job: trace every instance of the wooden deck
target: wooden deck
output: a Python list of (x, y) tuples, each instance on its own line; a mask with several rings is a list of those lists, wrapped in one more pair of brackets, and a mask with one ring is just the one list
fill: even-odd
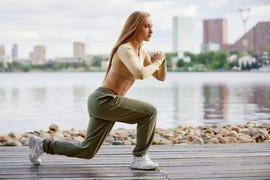
[(159, 170), (149, 171), (133, 170), (129, 168), (129, 164), (133, 158), (131, 152), (134, 146), (103, 146), (95, 158), (88, 160), (55, 155), (46, 155), (42, 156), (43, 165), (37, 166), (32, 166), (28, 159), (28, 147), (0, 147), (0, 179), (66, 179), (115, 179), (119, 180), (134, 179), (221, 179), (270, 179), (270, 144), (235, 144), (231, 145), (193, 145), (151, 146), (150, 155), (154, 161), (158, 162), (160, 166)]

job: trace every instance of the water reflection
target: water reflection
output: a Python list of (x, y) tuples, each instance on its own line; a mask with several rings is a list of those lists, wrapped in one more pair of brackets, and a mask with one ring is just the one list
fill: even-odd
[(73, 105), (74, 111), (79, 112), (84, 112), (87, 107), (86, 105), (87, 99), (86, 99), (89, 93), (89, 89), (83, 86), (74, 86), (72, 90), (73, 96)]
[[(133, 98), (149, 102), (158, 108), (159, 114), (158, 116), (157, 127), (164, 128), (172, 128), (181, 125), (190, 125), (194, 126), (219, 123), (242, 124), (248, 121), (270, 122), (270, 80), (267, 81), (269, 74), (217, 73), (219, 74), (206, 73), (198, 75), (197, 73), (178, 73), (174, 74), (168, 74), (168, 80), (161, 83), (148, 79), (145, 81), (138, 81), (130, 91), (127, 96)], [(80, 73), (62, 74), (41, 73), (34, 76), (38, 80), (32, 81), (32, 76), (25, 74), (6, 74), (13, 80), (2, 80), (7, 78), (0, 78), (0, 133), (9, 130), (12, 123), (14, 131), (27, 131), (47, 128), (50, 124), (55, 123), (59, 125), (62, 129), (68, 129), (72, 127), (78, 129), (84, 129), (88, 122), (87, 103), (87, 99), (90, 93), (98, 86), (97, 82), (101, 82), (104, 76), (103, 74), (93, 73), (93, 81), (89, 81), (89, 74), (85, 73), (81, 74)], [(117, 123), (117, 128), (125, 127), (125, 124)], [(265, 80), (262, 82), (257, 82), (261, 79)], [(52, 79), (52, 76), (58, 77)]]
[(174, 122), (177, 122), (179, 119), (179, 95), (178, 90), (179, 92), (179, 86), (178, 88), (177, 84), (173, 84), (173, 88), (171, 89), (173, 89), (172, 93), (174, 98), (173, 99), (173, 118)]
[(196, 124), (201, 124), (202, 118), (202, 96), (201, 85), (199, 84), (186, 84), (184, 85), (179, 85), (179, 103), (179, 113), (177, 117), (178, 121), (184, 121), (186, 125), (187, 124), (191, 124), (189, 125)]
[[(265, 86), (259, 85), (258, 86), (254, 86), (251, 91), (252, 91), (252, 95), (251, 93), (250, 96), (247, 97), (247, 103), (250, 104), (246, 110), (246, 114), (250, 114), (250, 119), (253, 120), (259, 119), (264, 120), (269, 120), (270, 118), (270, 88)], [(253, 107), (253, 109), (250, 108)]]
[(203, 101), (204, 117), (202, 117), (206, 120), (222, 120), (227, 121), (228, 119), (228, 95), (229, 93), (228, 88), (226, 85), (222, 84), (217, 84), (211, 85), (207, 84), (202, 87), (203, 89), (204, 103)]
[(19, 92), (18, 88), (12, 88), (11, 92), (12, 98), (13, 102), (14, 101), (18, 100)]
[(31, 99), (34, 107), (41, 107), (45, 105), (46, 104), (47, 96), (47, 89), (44, 87), (35, 87), (31, 89), (30, 92)]
[(6, 93), (7, 94), (5, 89), (4, 88), (0, 88), (0, 102), (2, 102), (6, 100), (6, 95), (7, 97)]
[(180, 124), (185, 125), (203, 125), (210, 124), (208, 125), (219, 123), (224, 124), (233, 123), (231, 124), (244, 123), (250, 121), (256, 121), (261, 122), (270, 120), (270, 86), (263, 86), (255, 84), (246, 86), (234, 85), (229, 87), (227, 84), (219, 83), (210, 84), (204, 83), (206, 84), (187, 84), (183, 85), (173, 84), (172, 89), (172, 96), (173, 118), (175, 126)]
[(249, 103), (253, 103), (258, 105), (258, 112), (270, 112), (270, 88), (269, 88), (262, 86), (256, 86), (253, 88), (253, 92), (254, 96), (251, 96), (249, 99)]

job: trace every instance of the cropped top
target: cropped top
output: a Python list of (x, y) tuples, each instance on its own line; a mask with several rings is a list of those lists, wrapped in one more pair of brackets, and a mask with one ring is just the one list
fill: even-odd
[(133, 41), (120, 45), (117, 50), (113, 57), (110, 71), (111, 71), (124, 77), (127, 79), (133, 79), (131, 80), (139, 79), (143, 79), (151, 75), (157, 70), (158, 70), (163, 60), (157, 60), (152, 63), (149, 55), (145, 49), (136, 41)]

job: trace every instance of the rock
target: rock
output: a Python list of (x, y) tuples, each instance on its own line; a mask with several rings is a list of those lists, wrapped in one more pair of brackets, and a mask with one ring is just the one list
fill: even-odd
[(263, 129), (258, 129), (256, 132), (256, 133), (261, 134), (265, 136), (268, 135), (268, 131)]
[(253, 143), (257, 142), (248, 135), (242, 134), (241, 136), (240, 134), (238, 141), (241, 143)]
[(80, 136), (84, 138), (86, 137), (86, 133), (82, 131), (81, 130), (78, 134), (78, 136)]
[(202, 141), (203, 139), (204, 144), (208, 144), (210, 142), (211, 138), (211, 137), (206, 136), (202, 136)]
[(257, 129), (251, 128), (244, 128), (246, 129), (242, 129), (240, 132), (240, 133), (245, 134), (251, 136), (253, 136), (255, 134), (256, 130)]
[(270, 140), (266, 140), (264, 141), (262, 142), (264, 143), (270, 143)]
[(178, 140), (176, 140), (178, 139), (174, 137), (170, 137), (167, 139), (171, 141), (171, 144), (176, 144)]
[(235, 126), (237, 127), (232, 127), (232, 129), (231, 130), (236, 132), (239, 133), (240, 133), (241, 129), (239, 126)]
[(238, 138), (239, 135), (236, 131), (232, 131), (224, 135), (226, 137), (233, 137)]
[(185, 139), (191, 142), (198, 138), (197, 136), (193, 135), (186, 135), (188, 136), (184, 137)]
[(21, 142), (18, 141), (18, 140), (12, 139), (14, 140), (9, 140), (6, 142), (6, 146), (22, 146)]
[(226, 143), (227, 144), (238, 143), (237, 139), (234, 137), (229, 137), (231, 136), (227, 137), (224, 137), (224, 139)]
[(191, 142), (185, 139), (182, 139), (178, 140), (177, 144), (191, 144)]
[(78, 137), (74, 137), (73, 140), (73, 141), (77, 142), (81, 143), (80, 142), (84, 141), (84, 138), (80, 136), (76, 136)]
[(29, 142), (29, 138), (21, 137), (18, 139), (19, 143), (20, 141), (23, 146), (27, 146), (27, 145)]
[(223, 138), (225, 137), (219, 137), (218, 139), (221, 144), (226, 144), (227, 142), (225, 141), (227, 140)]
[(160, 140), (159, 145), (170, 145), (171, 143), (171, 141), (164, 138), (161, 138), (161, 142)]
[(65, 132), (65, 133), (70, 134), (71, 137), (79, 135), (77, 134), (80, 132), (75, 129), (74, 128), (70, 129), (70, 130)]
[[(257, 126), (256, 123), (248, 123), (244, 125), (223, 125), (201, 126), (196, 128), (189, 126), (180, 126), (177, 128), (169, 129), (165, 129), (157, 128), (155, 134), (154, 139), (152, 144), (162, 145), (167, 144), (171, 145), (174, 144), (217, 144), (224, 143), (222, 144), (237, 143), (269, 143), (270, 139), (270, 124), (264, 124)], [(44, 130), (23, 133), (23, 134), (12, 132), (7, 135), (3, 134), (0, 134), (0, 145), (4, 145), (21, 146), (21, 145), (28, 146), (29, 144), (29, 136), (33, 134), (34, 135), (49, 139), (58, 140), (65, 140), (69, 141), (72, 140), (75, 142), (82, 142), (86, 135), (87, 132), (74, 129), (59, 131), (59, 127), (55, 124), (51, 124), (48, 131), (42, 131)], [(107, 138), (105, 139), (104, 144), (115, 144), (136, 145), (136, 129), (121, 129), (123, 128), (115, 130), (113, 129)]]
[(49, 130), (54, 132), (59, 130), (59, 129), (58, 125), (54, 124), (52, 124), (49, 126)]
[(2, 135), (1, 137), (0, 135), (0, 141), (1, 143), (5, 143), (10, 140), (12, 140), (12, 138), (11, 137), (6, 135)]
[(54, 140), (58, 140), (65, 139), (65, 138), (62, 133), (63, 132), (57, 131), (51, 135)]
[(206, 128), (203, 132), (203, 134), (214, 134), (213, 130), (208, 128)]
[(193, 140), (191, 144), (197, 144), (201, 145), (204, 144), (204, 140), (203, 142), (202, 138), (197, 138)]
[(211, 141), (210, 142), (214, 144), (220, 144), (219, 140), (217, 138), (213, 138), (209, 140)]
[(127, 140), (127, 136), (123, 133), (118, 133), (114, 135), (115, 139), (121, 141)]
[(112, 144), (115, 139), (114, 138), (112, 135), (108, 135), (105, 140), (106, 143)]
[(259, 135), (254, 135), (252, 138), (258, 143), (260, 143), (264, 141), (265, 140), (265, 136), (261, 134), (257, 134)]
[(123, 141), (116, 140), (112, 142), (112, 145), (124, 145), (124, 141)]
[(261, 127), (267, 131), (268, 131), (268, 134), (270, 134), (270, 124), (262, 124)]
[(46, 132), (40, 132), (40, 136), (39, 134), (40, 137), (48, 139), (52, 137), (52, 135), (50, 133)]
[(161, 137), (158, 135), (154, 137), (152, 144), (154, 145), (158, 145), (161, 141)]
[(125, 140), (124, 143), (124, 145), (132, 145), (131, 141), (129, 140)]
[(136, 140), (134, 139), (129, 140), (131, 141), (131, 145), (136, 145)]

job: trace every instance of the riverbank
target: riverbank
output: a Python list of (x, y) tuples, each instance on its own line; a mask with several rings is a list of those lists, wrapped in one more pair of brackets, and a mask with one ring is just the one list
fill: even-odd
[[(170, 129), (163, 129), (157, 128), (153, 142), (153, 145), (162, 145), (185, 144), (213, 144), (256, 143), (270, 143), (270, 124), (264, 124), (249, 123), (242, 125), (218, 125), (194, 127), (188, 126), (180, 126), (176, 128)], [(22, 133), (18, 133), (12, 132), (8, 134), (0, 134), (0, 146), (29, 146), (29, 136), (34, 135), (39, 136), (45, 138), (50, 138), (56, 140), (65, 140), (78, 142), (82, 142), (85, 137), (85, 130), (78, 130), (74, 129), (66, 130), (62, 130), (55, 124), (50, 125), (48, 130), (42, 130)], [(117, 129), (111, 131), (110, 135), (106, 139), (104, 144), (109, 145), (134, 145), (136, 142), (136, 129)]]

